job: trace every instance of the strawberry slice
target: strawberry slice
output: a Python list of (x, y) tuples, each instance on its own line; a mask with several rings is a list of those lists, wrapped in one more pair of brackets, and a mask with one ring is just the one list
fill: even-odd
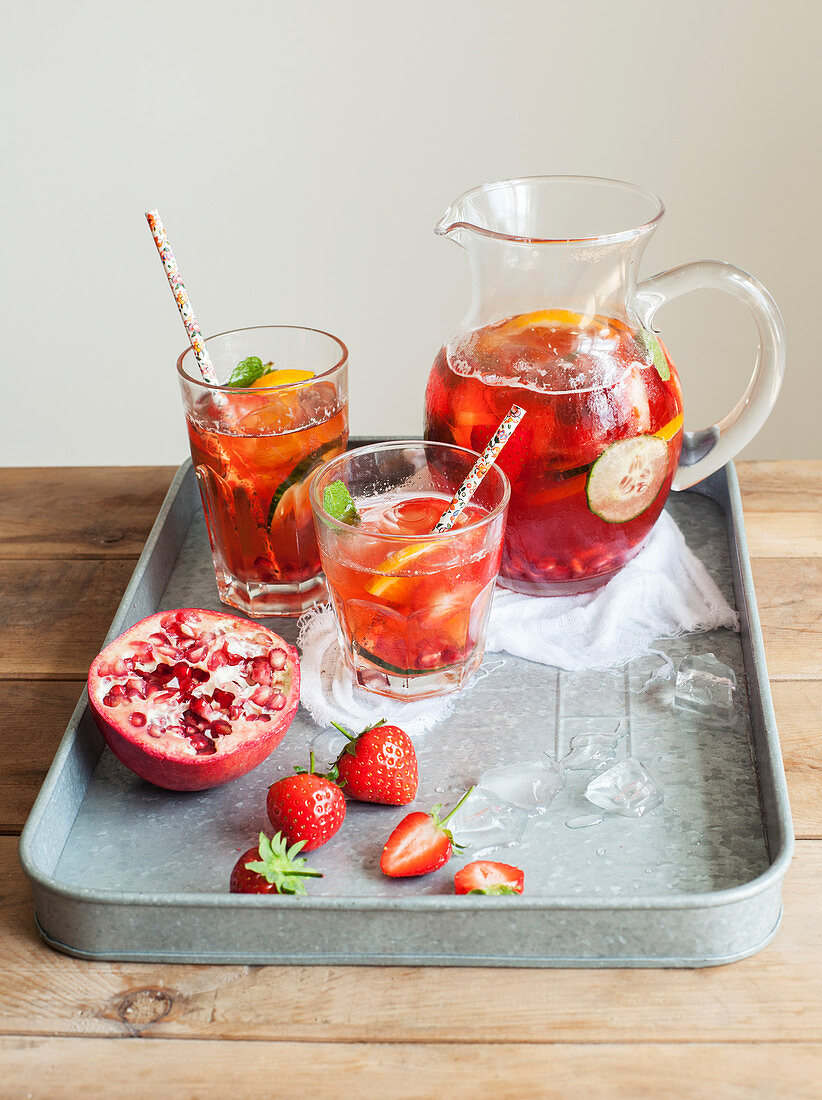
[(480, 860), (468, 864), (455, 873), (455, 893), (459, 895), (470, 894), (502, 895), (509, 894), (522, 894), (524, 889), (524, 872), (517, 867), (499, 862)]
[(386, 720), (382, 719), (355, 736), (336, 722), (331, 723), (348, 738), (349, 742), (336, 761), (339, 785), (344, 788), (344, 793), (353, 799), (389, 805), (408, 805), (416, 796), (418, 784), (418, 764), (413, 744), (407, 734), (397, 726), (384, 724)]
[(414, 812), (406, 816), (394, 829), (384, 847), (380, 861), (380, 867), (383, 873), (391, 877), (410, 877), (430, 873), (440, 868), (450, 859), (454, 848), (461, 849), (445, 825), (474, 789), (471, 786), (445, 818), (439, 818), (440, 805), (433, 807), (430, 813)]

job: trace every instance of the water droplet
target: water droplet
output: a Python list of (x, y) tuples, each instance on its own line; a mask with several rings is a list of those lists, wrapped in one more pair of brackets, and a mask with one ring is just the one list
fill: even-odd
[(579, 829), (594, 826), (599, 824), (604, 820), (601, 816), (593, 815), (586, 815), (570, 819), (565, 823), (568, 828), (573, 829)]
[(595, 853), (599, 856), (604, 856), (606, 853), (606, 849), (604, 848), (598, 848)]
[(439, 785), (434, 788), (434, 789), (436, 793), (444, 793), (446, 789), (447, 788), (443, 785)]

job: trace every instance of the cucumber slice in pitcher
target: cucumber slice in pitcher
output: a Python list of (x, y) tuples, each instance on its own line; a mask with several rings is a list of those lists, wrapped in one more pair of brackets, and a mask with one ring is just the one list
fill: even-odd
[(666, 478), (668, 467), (668, 447), (666, 442), (654, 435), (645, 434), (618, 441), (608, 446), (594, 463), (588, 476), (586, 487), (589, 510), (608, 523), (623, 523), (638, 517), (655, 501)]

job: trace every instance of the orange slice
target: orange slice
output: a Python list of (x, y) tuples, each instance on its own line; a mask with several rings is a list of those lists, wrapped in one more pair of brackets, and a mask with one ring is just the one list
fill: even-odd
[(269, 388), (277, 386), (292, 385), (308, 381), (314, 377), (314, 372), (296, 369), (275, 369), (268, 372), (255, 381), (250, 388)]
[(675, 436), (681, 430), (683, 423), (683, 416), (681, 413), (674, 417), (655, 433), (655, 436), (667, 442)]
[(399, 588), (407, 578), (394, 575), (403, 569), (411, 562), (435, 549), (437, 545), (429, 543), (412, 545), (390, 555), (379, 565), (379, 574), (373, 577), (366, 585), (367, 590), (372, 594), (379, 597), (385, 595), (393, 588)]

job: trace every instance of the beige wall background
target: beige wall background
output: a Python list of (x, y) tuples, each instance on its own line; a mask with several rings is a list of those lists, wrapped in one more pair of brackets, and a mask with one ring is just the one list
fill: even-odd
[[(745, 458), (822, 458), (818, 337), (822, 178), (820, 141), (822, 5), (768, 0), (675, 2), (515, 0), (294, 2), (3, 2), (2, 96), (3, 222), (0, 280), (6, 408), (0, 450), (3, 465), (178, 463), (187, 453), (174, 362), (186, 339), (142, 213), (159, 206), (205, 332), (268, 322), (314, 325), (340, 335), (350, 347), (352, 431), (403, 436), (420, 432), (423, 386), (436, 349), (460, 321), (469, 300), (468, 266), (460, 250), (432, 235), (433, 224), (453, 198), (476, 183), (547, 172), (602, 175), (630, 180), (661, 194), (669, 211), (646, 256), (645, 274), (691, 259), (724, 258), (758, 275), (784, 312), (789, 337), (788, 370), (779, 405)], [(755, 329), (741, 306), (705, 291), (668, 306), (657, 318), (683, 377), (689, 427), (705, 426), (727, 410), (748, 380), (755, 350)]]

